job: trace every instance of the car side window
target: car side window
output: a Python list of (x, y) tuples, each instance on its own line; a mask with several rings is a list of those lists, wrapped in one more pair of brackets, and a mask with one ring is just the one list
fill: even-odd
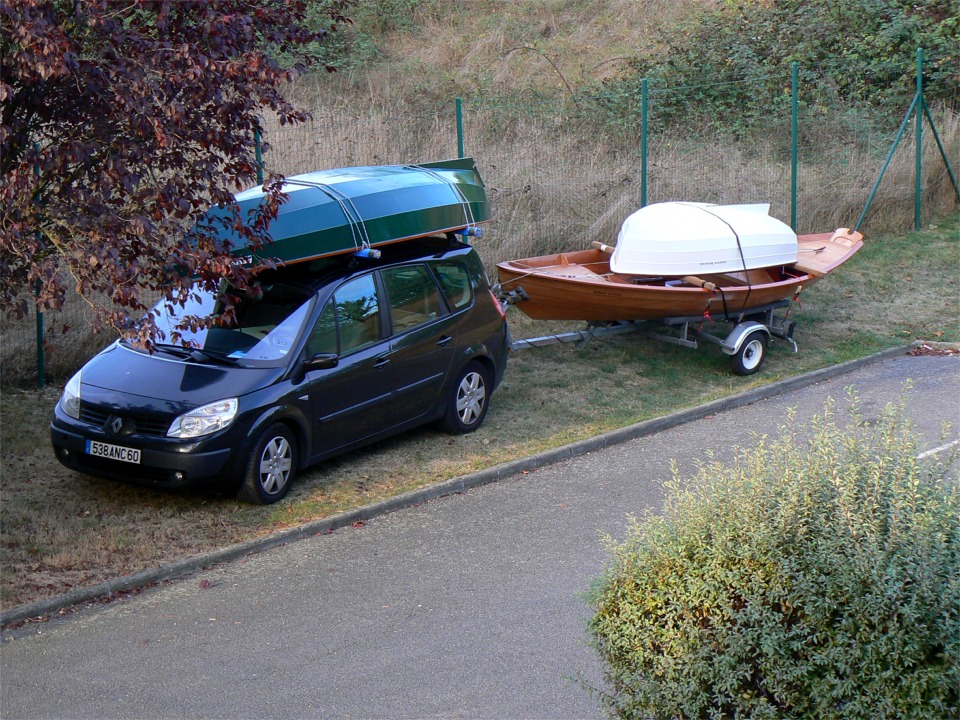
[(379, 341), (381, 337), (379, 303), (373, 274), (367, 274), (349, 281), (336, 290), (333, 300), (336, 310), (336, 318), (339, 329), (340, 353), (344, 354), (373, 344)]
[(439, 282), (450, 307), (455, 310), (468, 306), (472, 299), (472, 290), (469, 275), (467, 269), (463, 264), (454, 262), (435, 263), (434, 267)]
[(425, 265), (419, 264), (382, 269), (381, 275), (386, 291), (392, 319), (394, 332), (399, 333), (434, 320), (445, 313), (436, 283)]
[(307, 342), (307, 358), (313, 357), (318, 354), (338, 354), (338, 348), (335, 300), (331, 299), (325, 306)]

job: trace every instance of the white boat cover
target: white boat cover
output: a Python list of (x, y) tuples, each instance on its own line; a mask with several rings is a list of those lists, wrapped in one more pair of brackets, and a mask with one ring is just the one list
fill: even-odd
[(722, 205), (688, 202), (664, 202), (647, 206), (626, 217), (609, 265), (614, 273), (653, 276), (678, 276), (740, 271), (795, 263), (798, 258), (797, 236), (789, 226), (769, 215), (769, 204)]

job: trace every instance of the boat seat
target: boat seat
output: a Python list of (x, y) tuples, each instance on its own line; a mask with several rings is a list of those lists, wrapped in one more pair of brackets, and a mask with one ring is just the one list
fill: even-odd
[(630, 275), (610, 274), (609, 281), (617, 283), (635, 285), (655, 285), (662, 284), (665, 279), (661, 276), (653, 277), (634, 275)]
[(565, 265), (561, 264), (559, 265), (544, 266), (542, 270), (550, 274), (558, 276), (589, 278), (599, 277), (598, 273), (591, 269), (582, 265), (576, 264), (569, 264)]
[(774, 279), (769, 269), (762, 268), (760, 269), (754, 269), (747, 272), (734, 272), (705, 276), (705, 278), (715, 283), (720, 287), (741, 286), (766, 284), (772, 282)]

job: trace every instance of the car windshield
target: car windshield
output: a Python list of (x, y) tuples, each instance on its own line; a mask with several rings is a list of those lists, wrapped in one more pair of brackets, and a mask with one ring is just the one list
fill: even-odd
[(173, 332), (180, 332), (182, 340), (189, 345), (178, 344), (178, 348), (199, 350), (192, 357), (199, 360), (216, 358), (242, 366), (273, 366), (281, 363), (294, 348), (309, 313), (312, 295), (301, 287), (279, 282), (258, 287), (255, 292), (238, 293), (240, 299), (235, 306), (235, 324), (193, 330), (176, 328), (186, 318), (192, 316), (203, 317), (220, 312), (215, 293), (200, 291), (193, 294), (183, 307), (161, 301), (152, 311), (156, 325), (163, 334), (157, 345), (162, 349), (168, 347)]

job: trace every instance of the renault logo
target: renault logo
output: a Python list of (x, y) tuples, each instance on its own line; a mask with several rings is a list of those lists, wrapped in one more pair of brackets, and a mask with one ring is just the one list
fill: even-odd
[(114, 434), (118, 434), (122, 430), (123, 426), (123, 419), (119, 417), (114, 416), (109, 426), (110, 431)]

